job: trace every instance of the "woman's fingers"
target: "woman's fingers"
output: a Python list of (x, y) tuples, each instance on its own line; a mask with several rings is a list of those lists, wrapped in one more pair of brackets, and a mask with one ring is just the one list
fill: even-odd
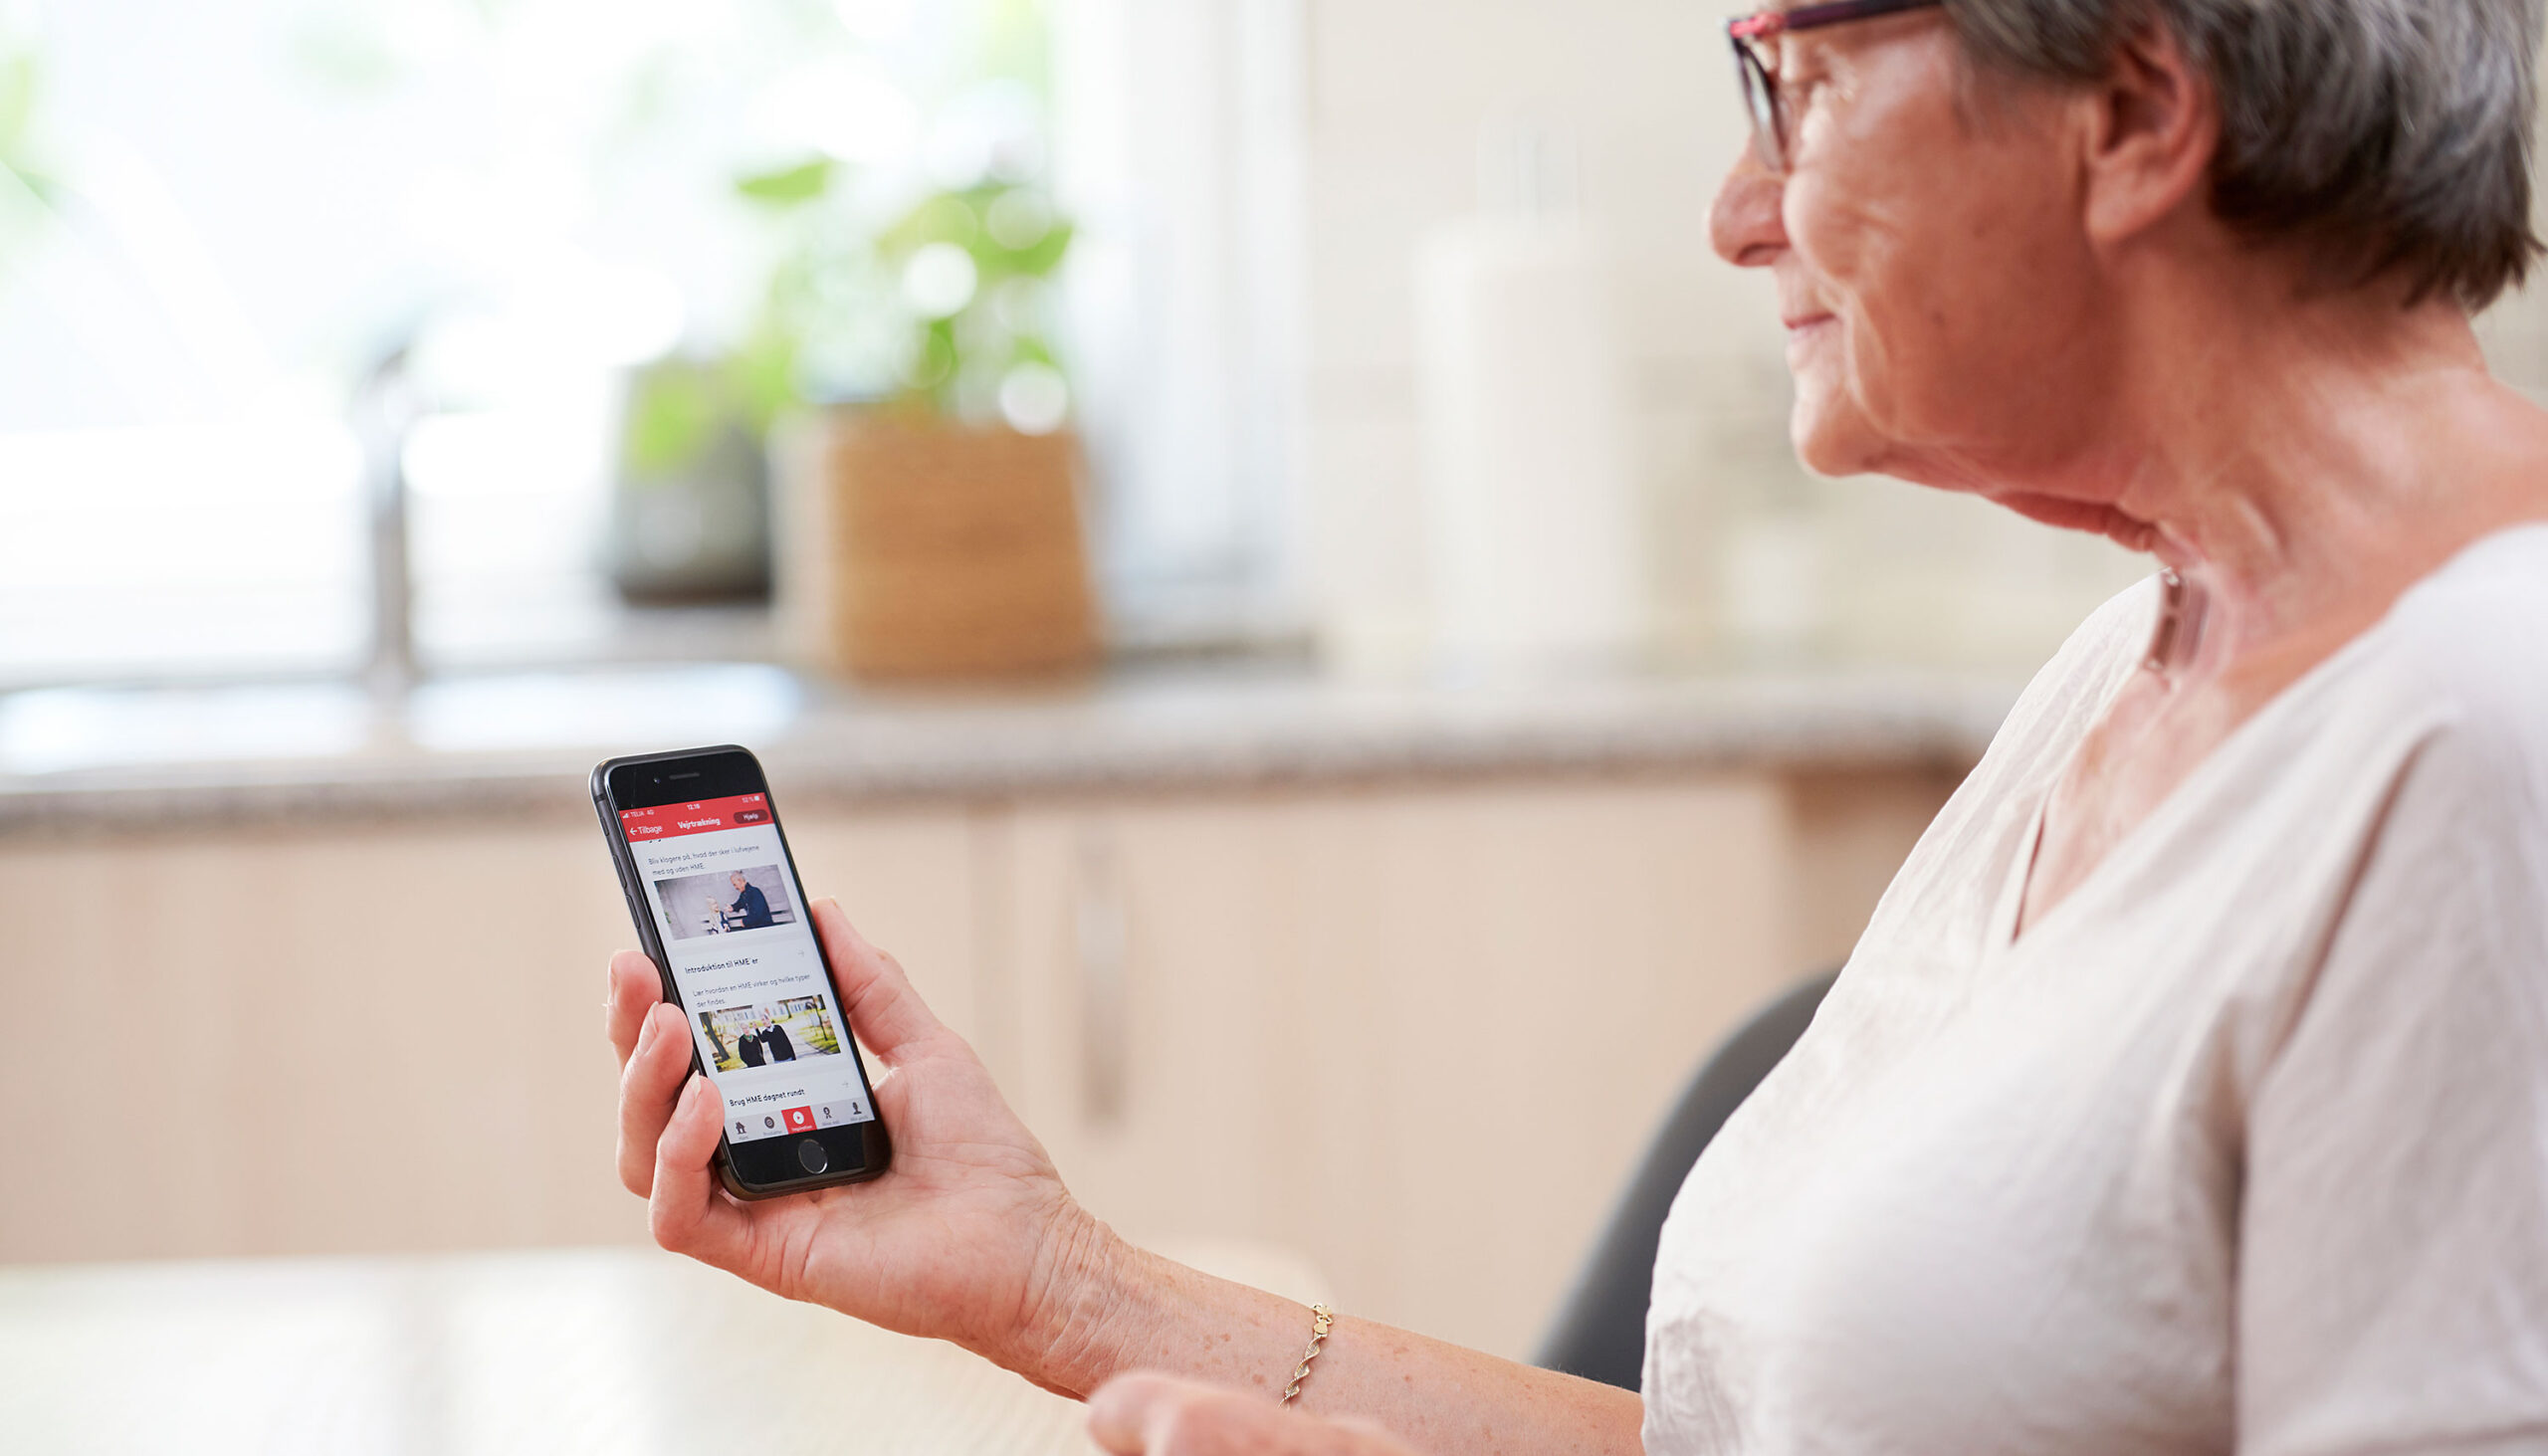
[(624, 1056), (620, 1091), (617, 1162), (623, 1184), (632, 1192), (647, 1197), (653, 1186), (658, 1149), (691, 1064), (689, 1039), (678, 1008), (658, 1002), (642, 1019)]
[(1132, 1374), (1107, 1383), (1090, 1400), (1089, 1431), (1101, 1448), (1115, 1456), (1410, 1456), (1406, 1449), (1371, 1427), (1312, 1419), (1275, 1407), (1260, 1395), (1248, 1395), (1156, 1375)]
[[(1114, 1379), (1100, 1388), (1089, 1400), (1089, 1434), (1110, 1456), (1213, 1456), (1242, 1449), (1243, 1432), (1232, 1428), (1248, 1423), (1245, 1416), (1216, 1407), (1211, 1389), (1156, 1374), (1131, 1374)], [(1260, 1413), (1270, 1416), (1281, 1413), (1260, 1403)]]
[(749, 1242), (749, 1218), (743, 1208), (724, 1196), (712, 1169), (712, 1157), (720, 1143), (724, 1104), (712, 1082), (705, 1075), (692, 1077), (682, 1091), (656, 1148), (649, 1208), (651, 1234), (662, 1247), (722, 1268), (737, 1269)]
[(621, 950), (612, 955), (607, 974), (607, 993), (605, 1005), (605, 1030), (623, 1069), (635, 1049), (640, 1030), (649, 1011), (662, 1000), (661, 978), (653, 962), (639, 951)]
[(908, 1053), (946, 1030), (907, 979), (898, 962), (863, 939), (834, 899), (826, 897), (813, 902), (813, 920), (847, 1002), (847, 1012), (857, 1035), (889, 1064), (903, 1061)]

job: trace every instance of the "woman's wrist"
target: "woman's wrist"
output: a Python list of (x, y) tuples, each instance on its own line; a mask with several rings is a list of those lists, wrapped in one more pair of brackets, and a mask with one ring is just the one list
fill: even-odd
[(1133, 1288), (1151, 1262), (1073, 1200), (1061, 1209), (1042, 1243), (1014, 1335), (1003, 1350), (981, 1352), (1039, 1385), (1075, 1397), (1084, 1397), (1125, 1365), (1125, 1352), (1136, 1343), (1126, 1327), (1148, 1303)]

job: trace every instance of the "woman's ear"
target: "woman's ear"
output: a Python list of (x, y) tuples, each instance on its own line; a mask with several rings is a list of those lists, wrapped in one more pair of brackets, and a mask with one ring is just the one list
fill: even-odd
[(2120, 47), (2107, 77), (2090, 87), (2079, 103), (2088, 109), (2083, 162), (2087, 230), (2091, 241), (2102, 247), (2122, 243), (2153, 228), (2192, 198), (2201, 203), (2220, 136), (2220, 116), (2211, 83), (2172, 30), (2151, 19), (2133, 28)]

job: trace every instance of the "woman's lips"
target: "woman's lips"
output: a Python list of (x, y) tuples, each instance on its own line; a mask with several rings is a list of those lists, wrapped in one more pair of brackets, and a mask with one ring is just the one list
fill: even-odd
[(1791, 354), (1801, 347), (1818, 339), (1835, 321), (1833, 314), (1825, 312), (1782, 320), (1786, 328), (1786, 344)]

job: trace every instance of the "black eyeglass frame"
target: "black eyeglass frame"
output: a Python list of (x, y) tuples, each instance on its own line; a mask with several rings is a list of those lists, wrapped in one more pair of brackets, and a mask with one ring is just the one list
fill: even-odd
[(1829, 0), (1783, 10), (1765, 10), (1729, 21), (1727, 26), (1758, 155), (1772, 173), (1784, 175), (1788, 167), (1787, 118), (1778, 88), (1777, 68), (1764, 57), (1759, 42), (1774, 42), (1781, 35), (1942, 5), (1945, 0)]

